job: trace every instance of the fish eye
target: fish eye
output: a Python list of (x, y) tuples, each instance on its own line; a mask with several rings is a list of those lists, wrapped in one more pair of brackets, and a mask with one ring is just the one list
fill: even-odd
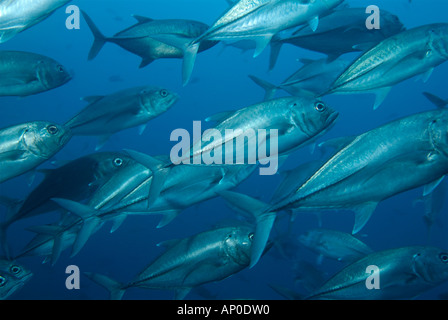
[(58, 133), (59, 129), (58, 130), (57, 126), (53, 125), (51, 125), (47, 127), (48, 134), (49, 132), (52, 135), (54, 135)]
[(62, 73), (66, 71), (65, 70), (63, 66), (62, 65), (58, 65), (57, 68), (58, 72)]
[(315, 105), (315, 109), (319, 112), (321, 112), (325, 111), (326, 107), (326, 105), (325, 104), (321, 102), (317, 102)]
[(254, 233), (250, 233), (248, 236), (249, 240), (252, 242), (254, 237)]
[(440, 260), (444, 263), (448, 263), (448, 253), (441, 253), (439, 256)]
[(164, 98), (168, 96), (168, 91), (166, 90), (161, 90), (160, 93), (160, 95)]
[(0, 277), (0, 287), (3, 287), (6, 283), (7, 281), (5, 277), (1, 276)]
[(118, 167), (122, 166), (123, 162), (124, 161), (120, 158), (115, 158), (113, 162), (116, 167)]
[(21, 267), (17, 266), (18, 265), (14, 265), (10, 267), (10, 272), (14, 274), (18, 274), (22, 271)]

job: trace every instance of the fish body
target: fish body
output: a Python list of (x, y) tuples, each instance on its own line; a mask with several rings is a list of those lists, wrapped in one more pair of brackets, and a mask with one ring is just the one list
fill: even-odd
[[(87, 22), (95, 38), (95, 41), (89, 54), (89, 60), (94, 59), (106, 42), (113, 43), (134, 54), (142, 58), (140, 68), (147, 66), (157, 59), (170, 59), (183, 57), (183, 51), (177, 47), (168, 44), (159, 40), (165, 38), (172, 39), (175, 41), (187, 43), (199, 36), (208, 29), (208, 25), (194, 20), (176, 19), (155, 20), (150, 18), (139, 16), (133, 16), (138, 20), (137, 24), (123, 30), (111, 37), (105, 37), (95, 25), (92, 19), (83, 11), (83, 15)], [(217, 41), (204, 41), (199, 48), (199, 52), (207, 50), (215, 45)]]
[(67, 71), (64, 66), (51, 58), (35, 53), (19, 51), (0, 51), (0, 96), (28, 96), (44, 92), (58, 87), (63, 85), (71, 80), (71, 76)]
[(419, 26), (402, 32), (384, 40), (362, 55), (345, 70), (334, 83), (326, 94), (333, 93), (351, 93), (370, 92), (377, 93), (377, 100), (375, 104), (376, 109), (384, 99), (391, 87), (405, 80), (418, 75), (423, 75), (426, 80), (429, 77), (433, 69), (444, 62), (448, 59), (448, 24), (442, 23)]
[(437, 181), (448, 172), (448, 164), (446, 139), (446, 132), (448, 128), (448, 110), (435, 110), (412, 115), (389, 123), (360, 135), (334, 155), (298, 188), (287, 197), (269, 209), (275, 211), (281, 209), (294, 208), (302, 210), (316, 209), (320, 210), (333, 209), (351, 208), (357, 211), (354, 233), (360, 230), (367, 221), (378, 203), (385, 199), (402, 192)]
[(81, 157), (55, 169), (49, 169), (42, 171), (45, 175), (42, 181), (21, 203), (19, 209), (10, 216), (7, 222), (8, 225), (18, 220), (59, 209), (59, 208), (50, 198), (67, 198), (73, 200), (80, 201), (88, 197), (92, 194), (112, 176), (119, 170), (125, 167), (131, 159), (124, 154), (116, 152), (105, 152), (101, 153), (96, 153)]
[(151, 289), (171, 289), (176, 290), (176, 299), (183, 299), (191, 289), (203, 284), (222, 280), (240, 271), (249, 265), (249, 254), (253, 236), (252, 229), (248, 227), (229, 227), (202, 232), (186, 239), (168, 241), (163, 244), (168, 247), (166, 252), (162, 254), (141, 272), (129, 283), (119, 285), (112, 280), (98, 274), (88, 273), (89, 278), (111, 290), (111, 299), (121, 299), (124, 293), (128, 288), (137, 287)]
[(18, 264), (14, 261), (5, 260), (1, 259), (0, 262), (0, 300), (6, 300), (17, 291), (21, 289), (30, 279), (33, 275), (33, 273), (22, 266)]
[(76, 115), (65, 124), (65, 125), (71, 129), (74, 135), (97, 135), (102, 137), (102, 142), (106, 141), (109, 136), (119, 131), (130, 128), (140, 126), (145, 127), (148, 122), (171, 108), (178, 101), (178, 95), (166, 89), (149, 86), (143, 86), (126, 89), (106, 96), (96, 96), (84, 98), (90, 103)]
[[(317, 299), (382, 300), (411, 299), (428, 290), (448, 280), (448, 254), (440, 248), (415, 246), (416, 247), (404, 247), (372, 253), (346, 267), (336, 274), (320, 288), (306, 298), (310, 299)], [(374, 266), (378, 268), (377, 275), (379, 279), (379, 289), (367, 289), (367, 283), (372, 273), (366, 271), (369, 266)]]
[(0, 2), (0, 43), (5, 42), (12, 38), (19, 33), (27, 29), (49, 17), (54, 11), (70, 2), (72, 0), (4, 0)]
[[(323, 102), (310, 94), (299, 97), (288, 97), (275, 99), (246, 107), (233, 112), (226, 112), (209, 118), (218, 122), (213, 131), (204, 134), (202, 140), (195, 143), (192, 147), (191, 151), (187, 153), (194, 162), (196, 157), (201, 156), (214, 149), (224, 148), (223, 158), (228, 157), (234, 159), (241, 150), (242, 145), (237, 143), (237, 147), (225, 149), (226, 143), (232, 140), (237, 141), (242, 137), (251, 133), (243, 147), (254, 143), (259, 147), (265, 143), (267, 147), (277, 142), (277, 151), (279, 155), (288, 153), (312, 141), (329, 130), (339, 115)], [(267, 157), (258, 151), (256, 155), (247, 155), (258, 161)], [(271, 139), (268, 131), (277, 130), (277, 141)], [(262, 129), (266, 130), (266, 138), (261, 138), (259, 132)], [(220, 139), (212, 137), (216, 131), (220, 133)]]

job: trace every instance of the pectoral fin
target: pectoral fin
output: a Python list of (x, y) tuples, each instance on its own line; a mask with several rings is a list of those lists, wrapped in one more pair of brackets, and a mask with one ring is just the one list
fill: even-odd
[(443, 180), (445, 176), (442, 176), (442, 177), (424, 186), (423, 196), (426, 196), (433, 192)]
[(356, 234), (358, 232), (363, 228), (370, 218), (372, 214), (376, 208), (378, 203), (376, 202), (369, 202), (355, 209), (355, 223), (353, 229), (352, 234)]
[(256, 45), (255, 53), (254, 53), (253, 57), (255, 58), (259, 56), (270, 42), (273, 36), (272, 34), (267, 34), (269, 35), (265, 35), (257, 37), (253, 39), (255, 41)]
[(8, 151), (0, 153), (0, 162), (9, 161), (15, 161), (19, 160), (23, 158), (26, 152), (25, 150), (11, 150), (13, 151)]

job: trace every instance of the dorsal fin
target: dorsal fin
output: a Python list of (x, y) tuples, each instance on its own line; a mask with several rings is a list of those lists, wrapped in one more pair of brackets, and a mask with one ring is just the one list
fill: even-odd
[(154, 19), (148, 17), (140, 16), (142, 15), (137, 15), (133, 14), (132, 17), (133, 17), (140, 23), (146, 23), (154, 21)]

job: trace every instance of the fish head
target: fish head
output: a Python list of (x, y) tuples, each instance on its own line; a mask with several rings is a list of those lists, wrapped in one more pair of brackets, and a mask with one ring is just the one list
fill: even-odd
[(103, 152), (92, 155), (97, 162), (95, 166), (95, 175), (98, 179), (110, 176), (123, 169), (132, 163), (136, 162), (132, 158), (125, 154), (117, 152)]
[(71, 138), (72, 134), (69, 128), (62, 125), (44, 121), (36, 121), (26, 125), (22, 137), (22, 142), (30, 152), (39, 157), (49, 159), (52, 155), (63, 147)]
[(448, 157), (448, 110), (443, 110), (430, 122), (428, 127), (429, 135), (430, 142), (433, 147), (438, 153)]
[(251, 249), (254, 236), (254, 232), (251, 228), (243, 226), (228, 228), (228, 232), (225, 233), (224, 250), (227, 256), (234, 262), (239, 265), (244, 266), (248, 266), (250, 263)]
[(145, 111), (149, 114), (153, 115), (162, 113), (166, 111), (170, 108), (177, 102), (179, 98), (177, 94), (166, 89), (163, 88), (145, 87), (140, 90), (139, 95), (140, 104)]
[(290, 104), (291, 114), (293, 123), (311, 138), (323, 133), (330, 129), (334, 124), (339, 115), (338, 113), (321, 100), (311, 95), (304, 94), (303, 96), (293, 98)]
[(7, 298), (20, 288), (27, 283), (32, 276), (32, 272), (28, 270), (14, 261), (0, 260), (0, 300), (3, 300)]
[(412, 258), (412, 268), (415, 274), (426, 282), (434, 285), (448, 280), (448, 252), (438, 248), (432, 247), (419, 247), (416, 251)]
[(48, 90), (53, 89), (62, 85), (68, 82), (72, 79), (72, 75), (67, 71), (65, 67), (56, 61), (51, 59), (44, 59), (39, 61), (37, 65), (36, 74), (37, 78), (44, 88)]
[(448, 24), (446, 23), (438, 23), (440, 24), (435, 24), (430, 26), (428, 30), (429, 35), (432, 40), (432, 48), (438, 52), (444, 59), (448, 59)]

